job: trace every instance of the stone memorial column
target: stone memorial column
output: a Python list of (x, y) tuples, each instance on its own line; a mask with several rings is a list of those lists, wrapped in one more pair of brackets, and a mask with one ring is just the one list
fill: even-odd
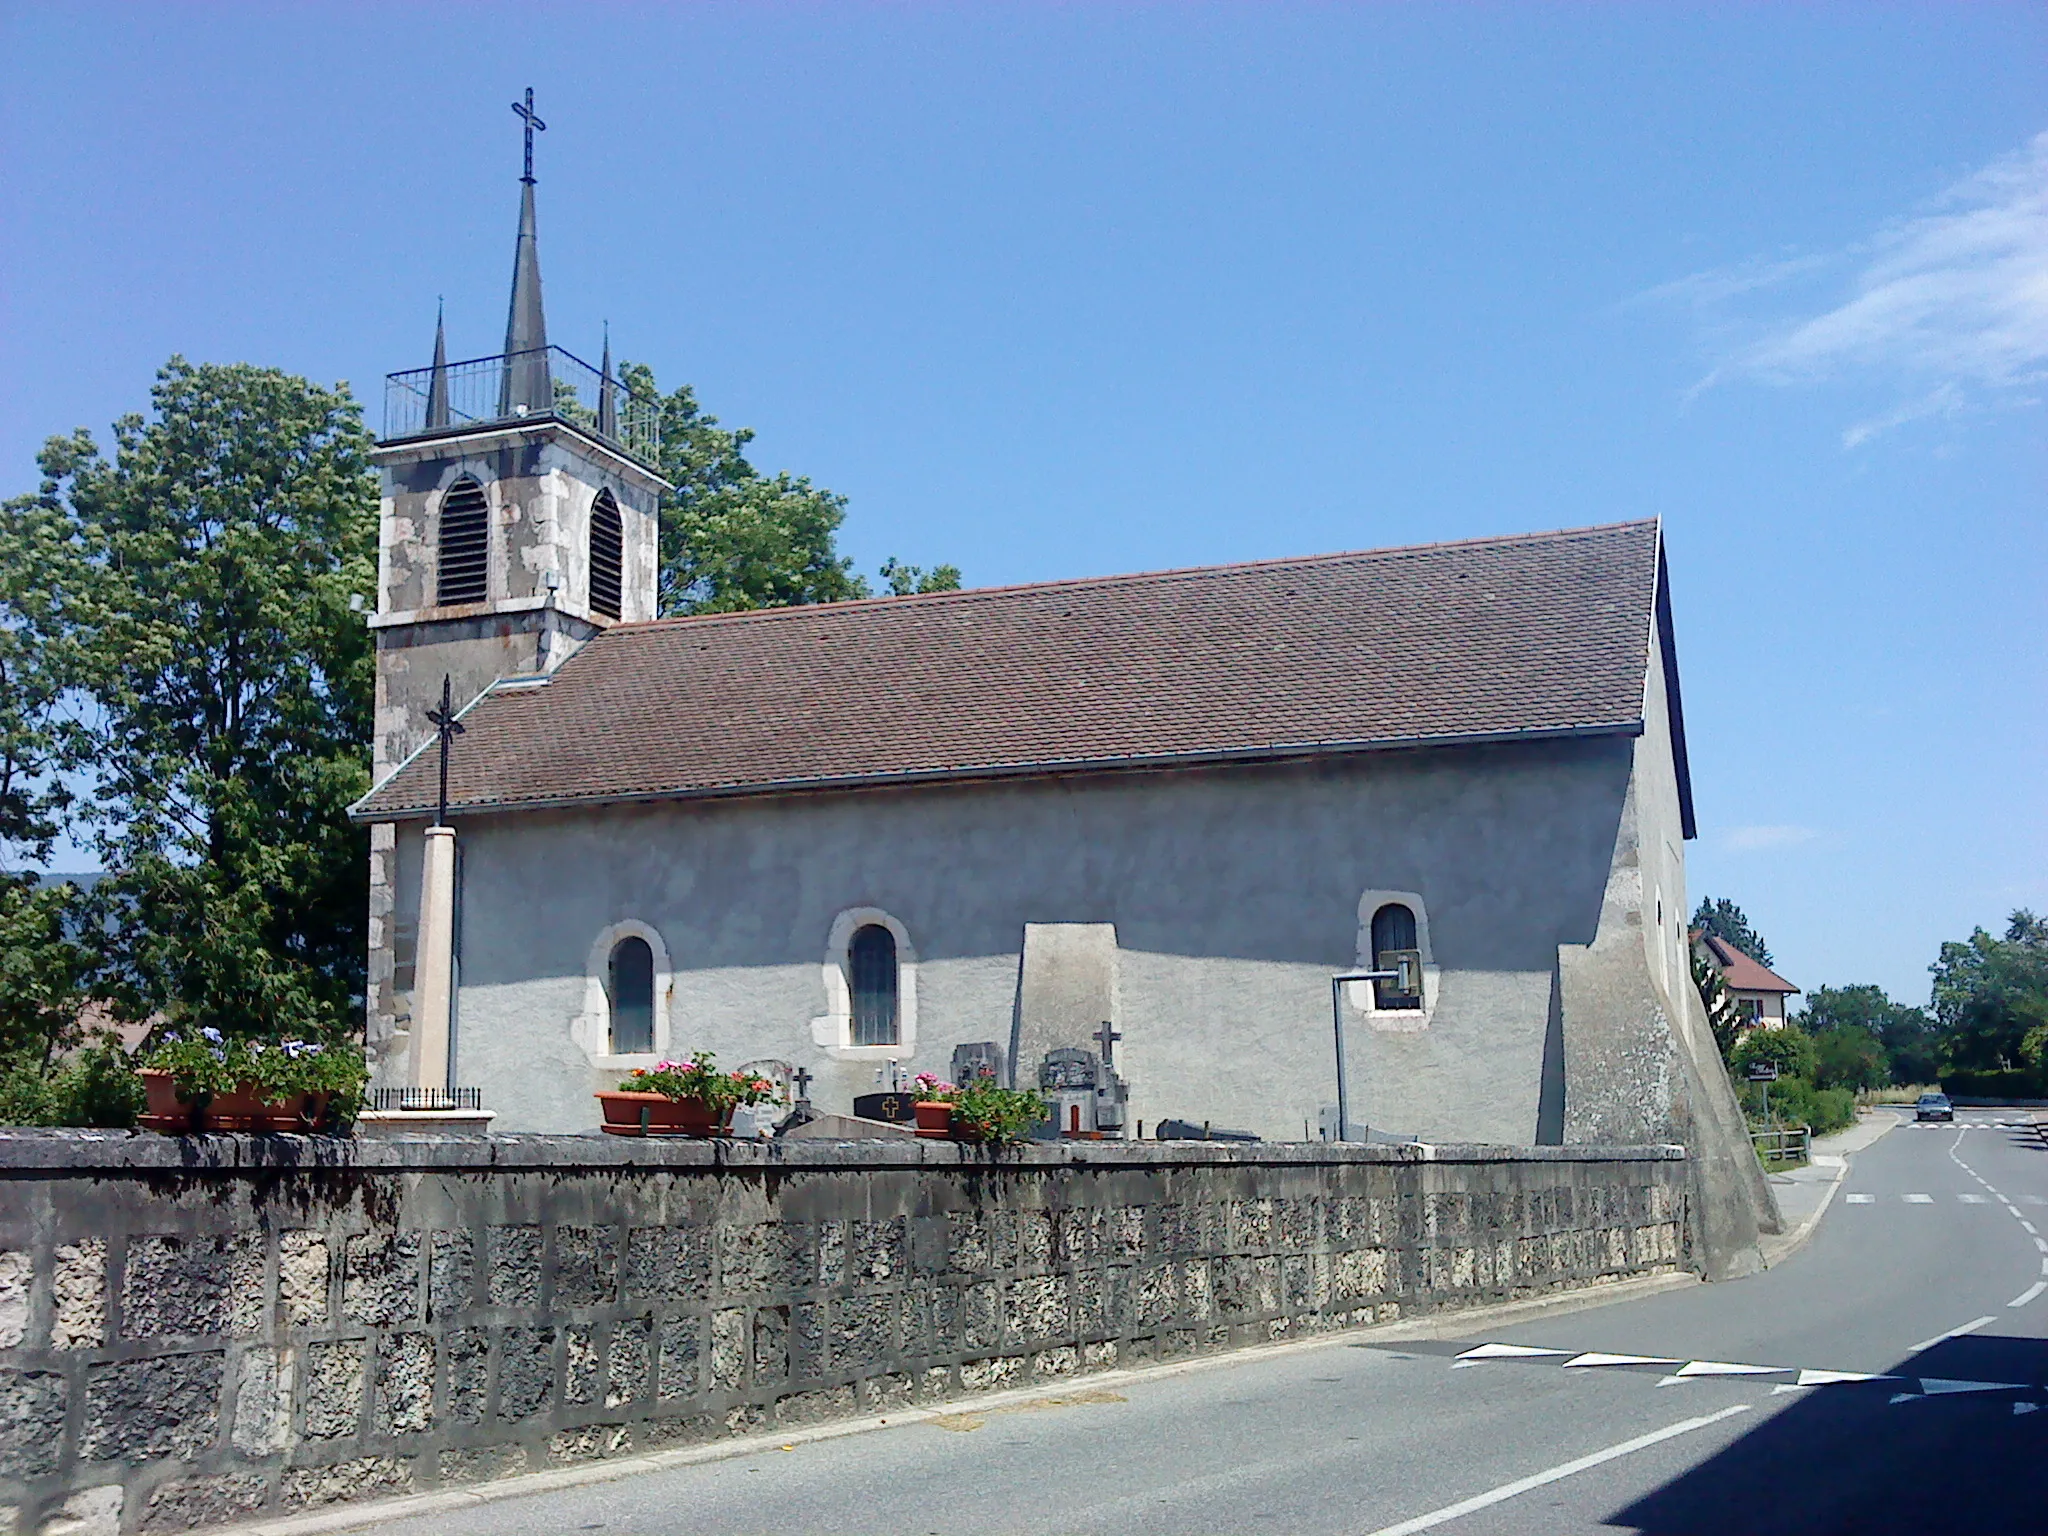
[(449, 1086), (449, 1057), (452, 996), (456, 845), (454, 828), (433, 825), (425, 833), (412, 1022), (412, 1087), (442, 1090)]

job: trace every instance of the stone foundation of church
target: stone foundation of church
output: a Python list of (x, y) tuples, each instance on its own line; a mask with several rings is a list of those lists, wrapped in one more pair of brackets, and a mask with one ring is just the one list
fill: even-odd
[(997, 1153), (930, 1143), (653, 1143), (536, 1136), (394, 1140), (0, 1132), (0, 1530), (170, 1530), (467, 1483), (575, 1463), (1637, 1276), (1700, 1267), (1684, 1149), (1066, 1143)]

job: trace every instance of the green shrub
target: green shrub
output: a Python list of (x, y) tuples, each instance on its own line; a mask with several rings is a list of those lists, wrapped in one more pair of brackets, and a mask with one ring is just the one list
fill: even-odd
[[(1817, 1088), (1805, 1077), (1784, 1077), (1767, 1085), (1743, 1081), (1738, 1094), (1753, 1128), (1809, 1126), (1815, 1135), (1827, 1134), (1855, 1123), (1855, 1092), (1840, 1088)], [(1765, 1086), (1768, 1090), (1769, 1121), (1764, 1117)]]
[(0, 1125), (25, 1126), (123, 1128), (133, 1125), (144, 1103), (143, 1087), (124, 1053), (111, 1044), (90, 1047), (46, 1067), (37, 1056), (20, 1056), (0, 1064)]
[(1781, 1077), (1813, 1080), (1818, 1060), (1813, 1038), (1795, 1025), (1759, 1027), (1746, 1033), (1730, 1054), (1730, 1070), (1738, 1078), (1744, 1078), (1752, 1065), (1767, 1064), (1776, 1066)]

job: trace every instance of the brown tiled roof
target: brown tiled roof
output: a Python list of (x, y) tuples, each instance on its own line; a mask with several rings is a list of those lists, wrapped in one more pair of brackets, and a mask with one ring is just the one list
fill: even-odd
[[(495, 689), (469, 710), (451, 758), (450, 805), (476, 808), (759, 792), (863, 783), (1163, 764), (1488, 738), (1639, 730), (1657, 586), (1658, 526), (1647, 521), (1519, 537), (621, 625), (597, 635), (544, 685)], [(418, 754), (356, 808), (362, 821), (416, 814), (435, 802), (434, 755)]]
[(1779, 976), (1747, 954), (1712, 934), (1701, 934), (1702, 938), (1715, 960), (1729, 989), (1735, 991), (1793, 994), (1799, 993), (1801, 989)]

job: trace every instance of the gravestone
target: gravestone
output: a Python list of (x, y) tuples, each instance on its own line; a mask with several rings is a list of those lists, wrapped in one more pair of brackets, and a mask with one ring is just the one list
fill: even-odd
[(915, 1124), (915, 1094), (911, 1091), (893, 1090), (856, 1096), (853, 1100), (853, 1112), (856, 1117), (896, 1124)]
[(1001, 1080), (1003, 1076), (1003, 1051), (996, 1042), (977, 1042), (955, 1045), (951, 1060), (951, 1080), (957, 1084), (966, 1084), (979, 1078), (992, 1077)]
[(1058, 1134), (1094, 1133), (1097, 1129), (1097, 1089), (1102, 1075), (1097, 1058), (1092, 1052), (1070, 1047), (1057, 1047), (1046, 1054), (1039, 1069), (1038, 1086), (1051, 1108), (1051, 1122)]

